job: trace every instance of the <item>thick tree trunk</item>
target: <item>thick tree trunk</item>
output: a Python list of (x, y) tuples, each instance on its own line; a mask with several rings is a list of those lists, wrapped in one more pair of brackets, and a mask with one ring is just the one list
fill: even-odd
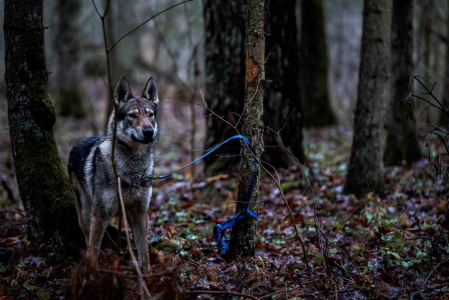
[(363, 29), (361, 51), (361, 62), (359, 76), (357, 104), (354, 119), (354, 133), (351, 154), (345, 188), (345, 193), (353, 193), (359, 196), (371, 191), (381, 192), (384, 186), (382, 169), (383, 147), (382, 134), (384, 113), (389, 91), (389, 81), (391, 69), (389, 51), (390, 53), (392, 1), (388, 0), (365, 0), (363, 12)]
[(13, 156), (20, 193), (24, 204), (28, 220), (30, 238), (39, 241), (44, 241), (50, 238), (60, 238), (67, 237), (72, 240), (81, 237), (75, 210), (74, 197), (69, 185), (68, 176), (63, 167), (59, 156), (53, 132), (53, 127), (55, 120), (54, 108), (47, 88), (47, 75), (44, 44), (43, 9), (43, 0), (30, 1), (26, 0), (6, 0), (4, 28), (6, 49), (5, 54), (6, 71), (5, 76), (7, 92), (9, 125)]
[[(244, 38), (245, 26), (246, 6), (244, 2), (236, 0), (204, 0), (203, 6), (205, 30), (205, 99), (210, 109), (235, 125), (239, 118), (238, 114), (242, 114), (245, 84), (245, 42)], [(206, 137), (205, 148), (208, 149), (220, 143), (227, 138), (235, 134), (234, 130), (228, 125), (214, 117), (208, 117), (206, 125)], [(221, 170), (233, 162), (238, 162), (238, 159), (220, 157), (218, 160), (216, 155), (211, 155), (206, 161), (206, 177), (215, 174), (217, 170)], [(236, 155), (240, 147), (238, 143), (224, 147), (221, 155)]]
[[(263, 86), (264, 76), (265, 48), (265, 38), (264, 23), (265, 17), (264, 0), (248, 0), (247, 23), (247, 41), (245, 91), (245, 110), (243, 116), (243, 135), (247, 137), (255, 149), (257, 156), (260, 158), (263, 151), (263, 102), (264, 90)], [(243, 256), (252, 256), (255, 252), (255, 237), (258, 221), (248, 216), (236, 222), (233, 229), (230, 244), (232, 254)], [(240, 173), (237, 212), (243, 209), (250, 180), (253, 170), (253, 163), (254, 159), (249, 150), (242, 142), (240, 166)], [(259, 165), (255, 171), (254, 187), (251, 196), (249, 207), (250, 210), (257, 213), (260, 199), (259, 194), (260, 169)]]
[(57, 60), (57, 77), (58, 89), (56, 101), (57, 112), (61, 115), (66, 116), (73, 116), (78, 118), (87, 117), (87, 110), (83, 100), (83, 92), (82, 85), (83, 75), (81, 55), (81, 24), (80, 16), (82, 8), (82, 1), (78, 0), (66, 0), (62, 1), (57, 1), (56, 10), (58, 16), (57, 29), (55, 40), (55, 52)]
[[(264, 124), (277, 132), (282, 129), (280, 133), (283, 144), (301, 161), (304, 161), (303, 139), (302, 128), (303, 115), (302, 104), (299, 86), (299, 47), (297, 41), (297, 31), (295, 11), (296, 1), (282, 1), (268, 0), (266, 6), (266, 29), (267, 33), (266, 48), (267, 57), (266, 68), (267, 88), (265, 92), (264, 109)], [(269, 147), (279, 145), (275, 134), (271, 131), (265, 129), (265, 141), (264, 160), (276, 167), (287, 167), (289, 162), (288, 154), (283, 153), (279, 147)]]
[(302, 0), (301, 51), (301, 64), (302, 68), (301, 77), (301, 86), (304, 102), (304, 125), (307, 127), (317, 127), (334, 125), (337, 123), (337, 119), (333, 111), (331, 106), (328, 88), (328, 61), (325, 22), (324, 9), (322, 0)]
[(388, 128), (384, 160), (385, 165), (401, 165), (404, 160), (408, 165), (420, 159), (421, 154), (418, 137), (416, 130), (416, 121), (414, 116), (414, 112), (407, 104), (407, 97), (410, 91), (410, 78), (413, 74), (413, 0), (394, 0), (393, 5), (392, 28), (392, 38), (391, 42), (392, 52), (392, 91), (387, 112), (388, 116), (387, 120), (388, 124)]

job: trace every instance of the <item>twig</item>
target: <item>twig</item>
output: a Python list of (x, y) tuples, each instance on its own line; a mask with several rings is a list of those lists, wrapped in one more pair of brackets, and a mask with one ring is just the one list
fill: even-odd
[(95, 59), (93, 61), (99, 75), (102, 80), (106, 86), (107, 87), (109, 86), (105, 79), (104, 80), (103, 74), (102, 74), (100, 69)]
[[(104, 46), (106, 56), (106, 60), (108, 80), (108, 84), (109, 98), (112, 102), (114, 107), (114, 123), (112, 135), (112, 146), (111, 161), (115, 176), (116, 176), (117, 194), (120, 204), (121, 210), (119, 210), (119, 219), (123, 218), (125, 224), (127, 224), (126, 213), (122, 195), (121, 184), (121, 179), (117, 167), (115, 159), (115, 151), (118, 117), (118, 104), (113, 98), (110, 62), (110, 50), (108, 47), (108, 43), (105, 19), (110, 9), (110, 0), (108, 0), (104, 13), (101, 15), (96, 5), (95, 0), (92, 0), (93, 5), (97, 13), (101, 20), (103, 34)], [(132, 259), (133, 264), (139, 277), (139, 287), (144, 290), (146, 295), (151, 299), (151, 295), (143, 279), (143, 277), (132, 249), (131, 243), (128, 230), (126, 234), (128, 250)], [(117, 238), (117, 246), (119, 252), (120, 250), (120, 238)], [(118, 235), (120, 235), (120, 225), (118, 231)], [(141, 292), (141, 299), (143, 296)]]
[[(128, 229), (125, 232), (127, 241), (127, 245), (132, 261), (133, 264), (138, 275), (139, 281), (140, 286), (144, 289), (145, 293), (148, 297), (152, 297), (149, 291), (147, 286), (143, 280), (143, 277), (139, 267), (138, 264), (137, 260), (132, 249), (131, 242)], [(116, 175), (117, 181), (118, 192), (121, 210), (122, 211), (123, 219), (125, 226), (129, 226), (128, 225), (124, 203), (122, 195), (121, 186), (121, 180), (119, 175)]]
[(260, 298), (247, 294), (237, 292), (229, 291), (215, 291), (199, 290), (195, 290), (193, 291), (186, 291), (186, 293), (195, 294), (226, 294), (230, 295), (239, 296), (255, 300), (259, 300)]
[(245, 104), (239, 118), (237, 122), (237, 123), (232, 127), (237, 128), (242, 118), (247, 107), (254, 99), (257, 94), (258, 94), (259, 90), (258, 90), (260, 85), (260, 81), (259, 81), (256, 87), (256, 89), (251, 99), (247, 102)]
[(439, 107), (432, 103), (428, 100), (422, 97), (418, 96), (414, 94), (411, 95), (411, 96), (418, 99), (423, 101), (427, 103), (431, 106), (439, 110), (445, 111), (443, 110)]
[(427, 277), (425, 281), (423, 287), (424, 285), (424, 289), (426, 286), (428, 281), (433, 273), (440, 267), (446, 263), (449, 262), (449, 258), (446, 259), (433, 268), (432, 270)]
[(449, 112), (447, 108), (443, 105), (433, 93), (433, 90), (437, 82), (436, 82), (433, 84), (431, 89), (429, 89), (426, 85), (422, 83), (420, 79), (421, 77), (418, 75), (412, 77), (414, 79), (427, 91), (424, 94), (428, 95), (436, 101), (440, 106), (441, 107), (436, 107), (447, 114), (449, 114)]

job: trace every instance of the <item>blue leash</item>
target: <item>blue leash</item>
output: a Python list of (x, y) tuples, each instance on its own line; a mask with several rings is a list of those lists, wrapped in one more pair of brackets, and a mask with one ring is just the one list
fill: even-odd
[[(219, 249), (222, 254), (226, 254), (229, 250), (228, 241), (225, 234), (226, 230), (234, 225), (236, 221), (242, 219), (247, 216), (249, 216), (257, 220), (259, 215), (249, 210), (249, 204), (253, 188), (254, 182), (255, 172), (257, 165), (257, 161), (258, 160), (254, 159), (252, 175), (250, 181), (246, 197), (245, 203), (243, 209), (234, 216), (222, 224), (216, 224), (213, 230), (213, 234), (216, 241)], [(236, 135), (229, 138), (206, 153), (200, 157), (180, 168), (169, 173), (165, 175), (153, 177), (151, 176), (142, 178), (138, 181), (157, 180), (167, 178), (178, 172), (199, 161), (203, 159), (209, 155), (228, 142), (235, 139), (242, 139), (249, 147), (252, 153), (255, 154), (255, 150), (247, 138), (241, 135)]]

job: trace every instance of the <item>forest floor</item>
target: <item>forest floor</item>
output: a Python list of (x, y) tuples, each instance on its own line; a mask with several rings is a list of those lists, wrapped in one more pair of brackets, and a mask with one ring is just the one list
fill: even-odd
[[(361, 199), (343, 193), (344, 178), (350, 152), (351, 134), (346, 127), (307, 131), (305, 142), (308, 159), (303, 170), (298, 164), (278, 171), (282, 187), (305, 245), (310, 269), (308, 273), (300, 243), (296, 236), (288, 210), (275, 185), (267, 175), (262, 173), (261, 190), (262, 204), (258, 212), (259, 216), (255, 257), (226, 260), (218, 252), (212, 233), (214, 225), (225, 221), (234, 214), (238, 175), (226, 173), (209, 178), (194, 177), (189, 179), (188, 173), (178, 174), (169, 179), (154, 182), (153, 197), (149, 213), (152, 273), (145, 278), (151, 293), (157, 299), (241, 299), (245, 298), (278, 299), (449, 299), (449, 247), (432, 247), (431, 240), (442, 220), (443, 209), (448, 197), (447, 179), (436, 178), (435, 167), (425, 158), (410, 167), (393, 167), (384, 169), (385, 191), (382, 195), (369, 194)], [(73, 295), (84, 289), (83, 295), (96, 295), (91, 299), (135, 299), (139, 297), (139, 286), (123, 241), (121, 255), (115, 252), (114, 237), (105, 236), (105, 246), (100, 256), (99, 273), (86, 275), (80, 262), (82, 251), (77, 249), (68, 250), (62, 244), (37, 244), (27, 239), (25, 215), (18, 196), (7, 138), (2, 134), (1, 178), (4, 190), (0, 190), (0, 200), (3, 204), (0, 209), (0, 299), (63, 299), (69, 289)], [(63, 160), (66, 161), (71, 145), (87, 134), (80, 120), (65, 119), (57, 124), (56, 134)], [(175, 151), (156, 156), (156, 175), (164, 173), (187, 161)], [(164, 149), (188, 147), (169, 134), (159, 137)], [(310, 180), (313, 190), (308, 186)]]

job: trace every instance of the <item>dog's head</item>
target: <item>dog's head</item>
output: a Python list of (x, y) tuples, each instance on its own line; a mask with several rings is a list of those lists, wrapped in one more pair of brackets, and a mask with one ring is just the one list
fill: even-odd
[[(158, 136), (158, 128), (156, 120), (157, 110), (157, 106), (159, 102), (157, 91), (157, 86), (152, 77), (147, 81), (141, 96), (133, 96), (128, 82), (123, 76), (117, 83), (114, 94), (114, 100), (118, 108), (117, 139), (128, 144), (156, 144)], [(113, 128), (113, 115), (111, 115), (109, 130), (112, 132)]]

